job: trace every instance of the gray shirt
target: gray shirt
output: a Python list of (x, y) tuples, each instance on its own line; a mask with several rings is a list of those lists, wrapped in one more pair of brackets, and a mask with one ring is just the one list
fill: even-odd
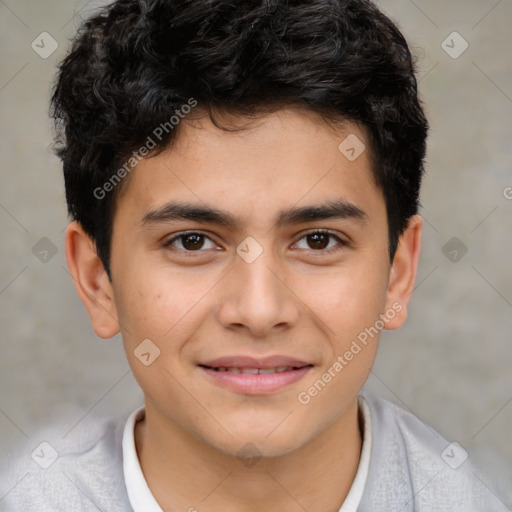
[[(474, 469), (464, 449), (456, 443), (450, 443), (412, 414), (383, 399), (364, 394), (371, 415), (372, 431), (371, 453), (367, 478), (358, 512), (507, 512), (508, 508), (490, 489), (487, 482)], [(0, 512), (90, 511), (119, 512), (132, 511), (128, 497), (123, 472), (122, 438), (126, 417), (100, 421), (96, 419), (92, 425), (83, 425), (69, 440), (42, 447), (40, 453), (43, 466), (52, 463), (45, 469), (36, 463), (38, 452), (14, 462), (9, 477), (13, 487), (0, 502)]]

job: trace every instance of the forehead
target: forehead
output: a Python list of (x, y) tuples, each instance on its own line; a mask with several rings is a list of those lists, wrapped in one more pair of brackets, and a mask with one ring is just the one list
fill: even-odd
[(382, 212), (383, 197), (373, 178), (370, 149), (364, 129), (351, 121), (334, 125), (321, 120), (317, 115), (305, 111), (285, 109), (254, 119), (225, 115), (220, 121), (224, 129), (217, 127), (207, 115), (199, 119), (182, 121), (178, 128), (177, 136), (171, 145), (158, 155), (144, 160), (133, 170), (121, 196), (118, 207), (122, 210), (128, 207), (142, 218), (143, 213), (165, 204), (171, 199), (185, 202), (226, 208), (240, 218), (252, 216), (261, 221), (286, 205), (303, 205), (343, 199), (372, 213), (373, 209)]

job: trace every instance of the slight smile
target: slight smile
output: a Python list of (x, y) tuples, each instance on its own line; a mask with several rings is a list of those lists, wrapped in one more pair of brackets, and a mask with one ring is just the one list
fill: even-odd
[(303, 378), (313, 366), (312, 364), (282, 356), (273, 356), (265, 358), (255, 358), (243, 356), (222, 357), (198, 366), (205, 372), (214, 383), (238, 393), (256, 395), (271, 393), (279, 391)]

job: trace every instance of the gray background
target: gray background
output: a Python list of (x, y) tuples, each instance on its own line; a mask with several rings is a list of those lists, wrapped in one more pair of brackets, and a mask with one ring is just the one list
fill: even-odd
[[(425, 226), (417, 287), (406, 326), (398, 332), (383, 333), (379, 355), (367, 387), (410, 409), (452, 441), (460, 442), (481, 469), (485, 481), (498, 486), (509, 507), (512, 503), (512, 371), (512, 262), (512, 165), (511, 161), (512, 77), (510, 51), (512, 47), (512, 0), (391, 0), (379, 4), (400, 25), (418, 58), (420, 89), (431, 125), (426, 177), (422, 197)], [(0, 73), (1, 153), (0, 230), (2, 254), (0, 266), (0, 314), (2, 329), (0, 368), (0, 466), (6, 464), (2, 455), (16, 445), (29, 452), (43, 440), (40, 427), (57, 419), (64, 435), (86, 416), (129, 412), (143, 400), (129, 370), (119, 337), (104, 342), (95, 336), (65, 268), (64, 232), (67, 222), (60, 165), (50, 148), (52, 129), (47, 115), (49, 90), (56, 69), (80, 21), (95, 6), (95, 2), (0, 0)], [(441, 43), (455, 30), (470, 44), (467, 50), (456, 59), (447, 54)], [(46, 30), (60, 45), (53, 54), (44, 60), (30, 46)], [(0, 481), (0, 499), (15, 483), (7, 478)], [(452, 37), (445, 43), (459, 50), (461, 43)]]

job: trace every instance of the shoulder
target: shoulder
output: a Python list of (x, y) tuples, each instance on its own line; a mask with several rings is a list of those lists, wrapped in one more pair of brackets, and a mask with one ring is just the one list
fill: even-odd
[(116, 512), (130, 510), (124, 480), (123, 469), (122, 438), (126, 417), (97, 418), (82, 422), (67, 435), (57, 434), (58, 429), (54, 427), (47, 428), (37, 436), (37, 439), (48, 439), (21, 447), (9, 462), (9, 485), (7, 493), (0, 502), (0, 510), (10, 512), (31, 510), (46, 511), (60, 510), (73, 511), (88, 511), (107, 510)]
[(448, 441), (431, 427), (413, 414), (386, 400), (369, 394), (362, 395), (369, 407), (372, 425), (372, 446), (369, 470), (362, 511), (379, 509), (383, 507), (390, 512), (394, 511), (437, 512), (443, 510), (454, 512), (471, 512), (476, 511), (497, 512), (505, 509), (502, 502), (492, 493), (474, 468), (466, 450), (457, 443)]

